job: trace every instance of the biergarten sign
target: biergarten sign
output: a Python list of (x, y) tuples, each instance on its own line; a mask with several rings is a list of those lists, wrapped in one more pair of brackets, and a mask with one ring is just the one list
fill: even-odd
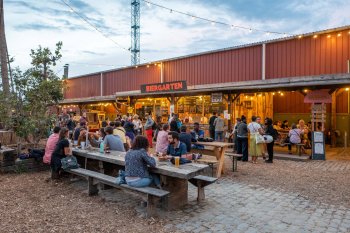
[(168, 82), (152, 84), (147, 84), (141, 85), (141, 93), (157, 93), (168, 92), (185, 91), (187, 90), (187, 86), (186, 81), (178, 81), (174, 82)]

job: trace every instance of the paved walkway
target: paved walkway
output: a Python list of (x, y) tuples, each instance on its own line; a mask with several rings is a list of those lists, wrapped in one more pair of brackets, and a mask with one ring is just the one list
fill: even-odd
[(350, 209), (341, 208), (330, 205), (312, 203), (296, 194), (290, 194), (266, 189), (256, 186), (235, 183), (229, 180), (222, 179), (218, 184), (214, 184), (208, 187), (206, 194), (207, 199), (205, 203), (198, 205), (195, 200), (195, 189), (191, 186), (190, 198), (191, 202), (187, 207), (180, 211), (167, 213), (167, 217), (174, 220), (167, 227), (174, 227), (180, 230), (188, 232), (244, 232), (248, 233), (259, 232), (289, 232), (293, 233), (298, 232), (350, 232)]
[[(206, 201), (202, 203), (198, 204), (196, 200), (196, 188), (189, 184), (189, 204), (181, 210), (166, 212), (161, 212), (161, 217), (170, 220), (170, 223), (164, 227), (171, 229), (175, 229), (185, 232), (242, 232), (247, 233), (260, 232), (277, 232), (290, 233), (315, 232), (319, 233), (326, 232), (350, 232), (350, 208), (345, 207), (313, 202), (297, 194), (275, 189), (269, 189), (256, 185), (248, 185), (244, 183), (239, 183), (234, 181), (234, 177), (223, 177), (216, 183), (211, 185), (206, 188)], [(281, 166), (287, 166), (290, 168), (297, 168), (326, 171), (346, 171), (350, 170), (350, 163), (346, 161), (328, 161), (324, 162), (320, 161), (298, 162), (285, 161), (281, 162)], [(128, 193), (124, 193), (114, 189), (109, 190), (105, 190), (100, 193), (101, 197), (109, 201), (115, 201), (125, 206), (125, 208), (135, 208), (139, 216), (145, 216), (145, 208), (140, 206), (140, 198)], [(86, 183), (82, 181), (77, 185), (82, 191), (86, 192)], [(226, 158), (227, 169), (231, 169), (230, 164), (230, 160)], [(244, 164), (239, 162), (238, 167)]]

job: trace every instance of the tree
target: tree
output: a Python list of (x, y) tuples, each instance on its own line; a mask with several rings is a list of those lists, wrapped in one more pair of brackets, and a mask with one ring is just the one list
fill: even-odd
[(8, 58), (7, 53), (7, 46), (5, 32), (4, 15), (3, 0), (0, 0), (0, 56), (1, 74), (2, 80), (3, 94), (5, 98), (5, 102), (9, 97), (10, 93), (10, 88), (8, 75), (7, 58)]
[(62, 41), (56, 44), (55, 56), (55, 61), (52, 61), (53, 56), (51, 52), (48, 48), (43, 48), (40, 46), (35, 50), (31, 50), (31, 54), (33, 67), (23, 72), (19, 68), (13, 69), (13, 76), (15, 91), (12, 95), (11, 100), (8, 105), (3, 107), (11, 108), (9, 110), (12, 114), (11, 118), (7, 120), (15, 131), (17, 135), (26, 139), (26, 141), (31, 142), (38, 143), (40, 139), (46, 136), (50, 127), (56, 118), (56, 116), (50, 109), (55, 107), (59, 101), (63, 99), (63, 93), (64, 83), (53, 71), (51, 67), (56, 65), (56, 62), (63, 56), (61, 55)]
[(60, 52), (62, 47), (62, 42), (58, 42), (56, 45), (56, 49), (53, 55), (49, 48), (42, 48), (41, 46), (36, 50), (31, 49), (31, 54), (29, 55), (33, 58), (31, 63), (34, 67), (33, 68), (33, 75), (34, 75), (39, 78), (42, 78), (42, 80), (47, 80), (47, 79), (52, 77), (52, 73), (51, 75), (49, 74), (51, 65), (55, 66), (56, 65), (56, 61), (58, 61), (62, 56)]

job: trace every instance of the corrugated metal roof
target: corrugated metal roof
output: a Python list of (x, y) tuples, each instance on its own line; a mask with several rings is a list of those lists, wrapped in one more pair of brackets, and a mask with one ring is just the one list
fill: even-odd
[[(186, 58), (198, 56), (225, 51), (230, 50), (238, 49), (255, 46), (265, 44), (273, 43), (290, 40), (294, 39), (298, 39), (299, 36), (306, 37), (316, 35), (331, 33), (333, 32), (346, 30), (350, 29), (350, 25), (344, 25), (346, 26), (337, 27), (335, 28), (322, 30), (313, 32), (305, 33), (293, 36), (286, 37), (269, 40), (252, 43), (246, 44), (230, 47), (214, 50), (207, 51), (199, 53), (191, 54), (183, 56), (154, 61), (146, 63), (139, 64), (138, 66), (143, 66), (148, 65), (151, 63), (160, 63), (169, 61), (178, 60)], [(104, 71), (91, 73), (77, 76), (69, 78), (70, 79), (79, 78), (92, 75), (103, 73), (111, 72), (120, 70), (127, 69), (134, 67), (135, 66), (130, 66), (126, 67), (107, 70)]]

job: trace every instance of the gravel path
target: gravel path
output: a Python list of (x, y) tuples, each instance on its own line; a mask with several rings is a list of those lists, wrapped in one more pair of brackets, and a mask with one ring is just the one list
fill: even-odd
[(64, 232), (164, 232), (163, 228), (164, 220), (154, 219), (147, 220), (139, 217), (133, 208), (126, 208), (118, 203), (108, 202), (98, 196), (92, 197), (87, 196), (87, 193), (79, 190), (72, 185), (68, 185), (64, 182), (45, 182), (46, 178), (49, 177), (49, 172), (36, 173), (0, 175), (0, 226), (1, 232)]

